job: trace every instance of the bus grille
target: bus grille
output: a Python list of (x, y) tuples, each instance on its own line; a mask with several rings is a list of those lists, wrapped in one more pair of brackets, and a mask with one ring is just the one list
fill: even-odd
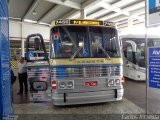
[(120, 76), (121, 74), (122, 69), (121, 68), (120, 66), (110, 67), (106, 66), (108, 67), (104, 66), (82, 66), (78, 67), (58, 67), (51, 69), (51, 77), (54, 78), (70, 78), (75, 77), (73, 78), (78, 77), (84, 78), (91, 77), (99, 77), (114, 76)]

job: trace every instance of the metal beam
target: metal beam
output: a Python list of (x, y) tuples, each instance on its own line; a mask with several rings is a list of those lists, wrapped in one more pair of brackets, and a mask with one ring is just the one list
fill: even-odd
[[(103, 0), (88, 0), (81, 5), (81, 9), (85, 9), (85, 10), (90, 7), (92, 7), (101, 1)], [(65, 15), (66, 18), (73, 18), (73, 17), (78, 15), (79, 13), (80, 15), (80, 9), (79, 11), (74, 11), (69, 13), (71, 14)], [(64, 17), (64, 16), (62, 17), (63, 19)], [(70, 6), (71, 6), (71, 5), (70, 4)]]
[(86, 9), (97, 4), (98, 3), (102, 1), (103, 0), (88, 0), (82, 4), (81, 9)]
[(47, 17), (57, 9), (61, 6), (59, 5), (54, 6), (48, 13), (47, 13), (38, 20), (38, 23), (42, 21), (44, 20), (42, 19), (45, 19)]
[[(127, 28), (129, 26), (126, 24), (120, 24), (122, 25), (118, 25), (117, 28), (118, 29)], [(145, 26), (144, 23), (145, 22), (135, 21), (133, 23), (134, 26), (138, 24), (139, 26), (141, 24)]]
[[(105, 2), (102, 2), (98, 5), (101, 7), (109, 11), (112, 11), (123, 14), (128, 16), (129, 14), (130, 13), (126, 11), (122, 11), (121, 8), (117, 7), (118, 6), (120, 6), (120, 4), (124, 3), (124, 0), (120, 1), (116, 3), (113, 5), (111, 5)], [(119, 5), (117, 5), (117, 4), (118, 4)]]
[[(130, 12), (130, 16), (129, 17), (131, 16), (135, 16), (136, 15), (137, 16), (138, 14), (138, 16), (145, 13), (145, 8), (144, 7), (137, 10)], [(116, 22), (121, 21), (125, 19), (129, 19), (128, 18), (128, 16), (125, 17), (124, 15), (122, 16), (123, 15), (119, 16), (118, 16), (114, 18), (110, 19), (108, 19), (109, 21)]]
[(85, 9), (81, 9), (81, 19), (86, 19), (86, 13)]
[(22, 20), (23, 22), (25, 18), (26, 20), (26, 18), (29, 14), (33, 12), (37, 5), (39, 4), (40, 0), (35, 0), (34, 2), (25, 15), (23, 16)]
[(125, 4), (129, 4), (133, 2), (134, 1), (136, 0), (121, 0), (111, 5), (111, 4), (106, 3), (107, 1), (108, 0), (104, 0), (100, 2), (97, 4), (97, 5), (103, 8), (105, 8), (94, 13), (89, 15), (89, 16), (86, 17), (94, 19), (92, 18), (98, 18), (98, 17), (108, 13), (112, 11), (119, 12), (122, 14), (129, 16), (129, 12), (125, 11), (127, 12), (122, 11), (120, 7), (124, 5)]
[(141, 8), (137, 10), (130, 12), (131, 15), (138, 15), (146, 13), (145, 12), (145, 7), (144, 7), (142, 8)]
[(135, 10), (141, 8), (145, 6), (145, 2), (144, 1), (137, 4), (135, 4), (129, 7), (122, 9), (121, 12), (113, 14), (99, 18), (101, 20), (105, 20), (113, 18), (122, 14), (124, 15), (123, 12), (127, 12)]
[(72, 8), (80, 10), (81, 8), (81, 4), (79, 4), (79, 3), (68, 0), (63, 1), (61, 0), (44, 0), (46, 1), (60, 5), (66, 6)]
[(128, 20), (128, 29), (132, 28), (133, 26), (133, 17), (129, 17)]
[(108, 21), (117, 22), (122, 21), (126, 19), (128, 19), (128, 17), (123, 15), (124, 16), (119, 16), (112, 19), (108, 19)]
[(71, 11), (59, 18), (62, 19), (67, 19), (71, 18), (76, 15), (80, 13), (80, 11), (75, 9), (74, 10), (72, 9)]

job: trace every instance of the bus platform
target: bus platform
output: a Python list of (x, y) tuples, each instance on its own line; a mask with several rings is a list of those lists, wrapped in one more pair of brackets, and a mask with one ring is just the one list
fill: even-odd
[(124, 98), (120, 101), (110, 102), (103, 103), (89, 104), (80, 105), (66, 106), (61, 107), (55, 106), (52, 103), (52, 101), (50, 101), (46, 103), (31, 103), (29, 100), (29, 94), (28, 96), (22, 95), (24, 96), (17, 95), (18, 90), (19, 88), (18, 83), (18, 79), (13, 86), (13, 102), (14, 114), (18, 114), (22, 115), (23, 114), (27, 115), (32, 114), (52, 114), (56, 115), (65, 114), (84, 114), (82, 115), (89, 114), (144, 114), (145, 112), (145, 110), (140, 107), (129, 100), (123, 97)]
[(53, 105), (51, 101), (51, 103), (34, 103), (18, 104), (14, 104), (14, 114), (142, 114), (146, 112), (141, 108), (136, 105), (130, 101), (124, 98), (123, 99), (122, 101), (114, 102), (101, 103), (95, 104), (76, 105), (72, 106), (68, 106), (58, 107)]

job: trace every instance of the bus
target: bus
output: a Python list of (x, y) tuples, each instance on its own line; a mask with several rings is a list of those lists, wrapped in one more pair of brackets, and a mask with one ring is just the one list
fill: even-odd
[[(136, 35), (132, 34), (134, 35), (124, 35), (120, 37), (121, 42), (122, 41), (123, 51), (124, 69), (124, 76), (133, 80), (140, 81), (145, 81), (146, 79), (145, 55), (145, 35)], [(148, 35), (148, 47), (153, 47), (160, 46), (160, 36), (150, 35)]]
[(49, 59), (49, 63), (51, 86), (51, 97), (54, 105), (61, 106), (68, 105), (83, 104), (92, 103), (96, 103), (122, 100), (123, 95), (124, 91), (123, 86), (124, 81), (123, 72), (123, 63), (120, 43), (118, 39), (117, 29), (114, 27), (114, 23), (110, 22), (95, 20), (65, 19), (67, 20), (59, 20), (53, 21), (51, 25), (52, 25), (50, 33), (51, 33)]

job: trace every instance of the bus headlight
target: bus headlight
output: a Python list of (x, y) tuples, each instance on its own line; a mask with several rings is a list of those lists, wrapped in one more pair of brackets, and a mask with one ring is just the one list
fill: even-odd
[(120, 84), (120, 80), (119, 79), (116, 79), (115, 78), (114, 83), (116, 86)]
[(108, 86), (114, 86), (114, 79), (108, 79)]
[(108, 79), (108, 86), (116, 86), (120, 85), (120, 80), (118, 79)]
[(66, 83), (64, 82), (59, 82), (59, 88), (61, 89), (65, 89), (66, 85)]
[(67, 87), (69, 88), (73, 88), (73, 81), (69, 81), (68, 83), (67, 81)]
[(60, 82), (62, 81), (57, 82), (59, 83), (59, 89), (74, 89), (74, 80), (70, 80), (72, 81), (66, 81)]

